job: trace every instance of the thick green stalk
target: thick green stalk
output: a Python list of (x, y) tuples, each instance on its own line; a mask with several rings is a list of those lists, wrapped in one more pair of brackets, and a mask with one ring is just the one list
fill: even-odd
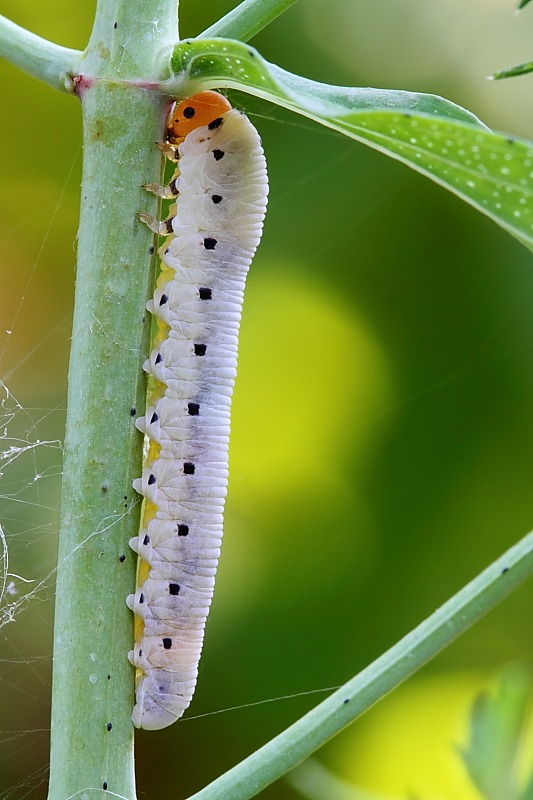
[(278, 736), (193, 796), (189, 800), (248, 800), (278, 778), (288, 772), (433, 657), (504, 598), (533, 572), (533, 533), (530, 533), (462, 589), (429, 617), (355, 677)]
[(17, 25), (8, 19), (0, 15), (0, 56), (30, 75), (48, 84), (57, 90), (70, 93), (73, 89), (71, 75), (81, 55), (79, 51), (59, 46), (32, 33)]
[(52, 712), (52, 731), (49, 800), (64, 800), (75, 795), (85, 800), (101, 800), (103, 788), (132, 800), (135, 796), (131, 712), (133, 704), (133, 670), (126, 658), (133, 641), (132, 615), (125, 606), (125, 596), (135, 588), (135, 559), (127, 540), (138, 532), (140, 504), (131, 484), (141, 471), (142, 438), (133, 425), (145, 403), (145, 385), (141, 367), (149, 346), (145, 306), (151, 287), (153, 234), (134, 217), (137, 211), (158, 215), (158, 200), (141, 187), (146, 182), (160, 182), (163, 163), (155, 141), (162, 138), (168, 102), (155, 92), (128, 85), (128, 81), (161, 79), (158, 58), (176, 40), (177, 8), (174, 0), (100, 0), (91, 41), (82, 66), (84, 77), (78, 87), (84, 118), (84, 158), (75, 309), (70, 368), (56, 602)]
[(203, 32), (196, 38), (229, 38), (244, 41), (248, 41), (277, 17), (291, 6), (297, 0), (244, 0), (239, 5)]

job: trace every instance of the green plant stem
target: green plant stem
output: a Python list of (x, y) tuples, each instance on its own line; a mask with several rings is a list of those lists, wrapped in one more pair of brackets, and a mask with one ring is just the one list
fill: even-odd
[(278, 16), (290, 7), (297, 0), (245, 0), (235, 8), (203, 32), (196, 38), (212, 38), (216, 37), (236, 39), (243, 41), (248, 41)]
[(529, 533), (520, 541), (390, 649), (328, 698), (267, 744), (193, 796), (189, 800), (248, 800), (274, 781), (288, 772), (433, 657), (504, 598), (533, 572), (533, 533)]
[(146, 404), (142, 363), (149, 349), (149, 324), (145, 304), (151, 293), (154, 235), (134, 217), (140, 211), (159, 216), (158, 199), (142, 188), (142, 184), (162, 182), (162, 155), (155, 144), (163, 135), (169, 99), (126, 83), (159, 75), (158, 63), (165, 36), (175, 42), (177, 23), (175, 0), (100, 0), (90, 44), (82, 71), (92, 77), (79, 83), (84, 123), (84, 158), (75, 307), (70, 365), (56, 599), (49, 800), (64, 800), (75, 796), (85, 800), (101, 800), (104, 789), (131, 800), (135, 797), (132, 712), (134, 671), (126, 657), (133, 644), (133, 620), (124, 598), (134, 590), (136, 559), (127, 542), (139, 529), (140, 503), (131, 482), (142, 473), (142, 437), (133, 424)]
[(34, 34), (17, 25), (5, 17), (0, 15), (0, 56), (30, 75), (46, 83), (59, 91), (72, 93), (73, 89), (72, 75), (82, 54), (78, 51), (57, 45)]

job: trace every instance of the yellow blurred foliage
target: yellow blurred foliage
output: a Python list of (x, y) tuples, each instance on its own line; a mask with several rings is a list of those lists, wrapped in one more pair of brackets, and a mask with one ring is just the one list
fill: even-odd
[(414, 797), (421, 800), (484, 800), (470, 779), (457, 748), (466, 742), (472, 705), (479, 692), (490, 687), (493, 681), (479, 673), (451, 673), (413, 680), (396, 691), (339, 740), (335, 760), (336, 771), (356, 785), (366, 789), (396, 795), (401, 798)]

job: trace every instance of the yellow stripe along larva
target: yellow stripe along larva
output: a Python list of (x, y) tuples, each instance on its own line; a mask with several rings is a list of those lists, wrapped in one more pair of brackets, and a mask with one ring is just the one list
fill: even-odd
[(154, 297), (147, 307), (157, 317), (158, 333), (145, 369), (155, 377), (155, 387), (145, 415), (135, 424), (150, 440), (143, 476), (133, 484), (146, 499), (141, 533), (129, 543), (139, 555), (138, 588), (126, 601), (135, 614), (135, 646), (128, 656), (136, 668), (136, 702), (133, 713), (134, 725), (148, 729), (161, 729), (178, 719), (189, 705), (195, 687), (205, 625), (213, 591), (223, 527), (223, 509), (227, 483), (227, 460), (231, 398), (236, 370), (238, 335), (246, 273), (260, 239), (268, 191), (266, 165), (258, 133), (244, 114), (232, 108), (226, 99), (214, 92), (203, 92), (179, 104), (170, 123), (165, 153), (179, 165), (168, 187), (146, 187), (166, 198), (177, 198), (176, 208), (169, 220), (160, 223), (140, 214), (155, 232), (169, 236), (161, 250), (162, 265)]

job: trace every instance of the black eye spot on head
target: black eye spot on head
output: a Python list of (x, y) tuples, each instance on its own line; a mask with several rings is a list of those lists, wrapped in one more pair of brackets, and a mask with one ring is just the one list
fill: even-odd
[(208, 347), (204, 344), (195, 344), (194, 347), (194, 352), (196, 356), (204, 356)]
[(178, 527), (178, 536), (187, 536), (189, 532), (189, 526), (185, 524), (179, 524)]
[(160, 353), (158, 353), (155, 360), (155, 364), (158, 364), (162, 362), (162, 357)]
[(165, 693), (165, 686), (160, 685), (158, 688), (160, 693)]
[(125, 561), (126, 557), (124, 554), (121, 554), (119, 557), (120, 564), (121, 563), (123, 563)]
[(199, 296), (201, 300), (207, 300), (212, 299), (212, 290), (208, 288), (203, 288), (203, 287), (199, 289)]
[(183, 470), (184, 474), (187, 474), (191, 475), (195, 473), (195, 465), (191, 462), (185, 462), (183, 466)]
[(143, 545), (148, 545), (150, 542), (150, 537), (147, 533), (144, 537), (143, 541)]
[(110, 731), (112, 730), (112, 723), (108, 723), (107, 726), (107, 730)]
[(148, 478), (148, 485), (152, 485), (156, 483), (156, 477), (152, 472)]
[(162, 294), (160, 299), (159, 304), (161, 306), (167, 303), (169, 298), (168, 297), (166, 294)]
[(174, 583), (170, 583), (169, 586), (169, 594), (172, 595), (177, 595), (179, 594), (180, 588), (179, 584)]
[(185, 118), (190, 119), (194, 117), (195, 115), (195, 109), (192, 107), (187, 107), (183, 110), (183, 114)]
[(200, 406), (198, 403), (197, 403), (192, 402), (188, 403), (188, 414), (193, 416), (199, 414), (199, 410)]
[(136, 412), (136, 407), (132, 407), (130, 410), (130, 414), (132, 417), (136, 415), (137, 411)]
[(139, 602), (140, 604), (144, 604), (145, 600), (145, 596), (144, 593), (141, 592), (140, 596), (139, 597)]
[(143, 651), (141, 647), (139, 650), (139, 657), (142, 657), (143, 655)]
[(213, 155), (216, 161), (218, 161), (222, 159), (224, 155), (224, 151), (223, 151), (219, 149), (214, 149), (213, 151)]
[(211, 237), (205, 237), (203, 241), (204, 246), (206, 250), (214, 250), (216, 246), (217, 242), (217, 240)]
[(212, 202), (215, 204), (217, 204), (221, 202), (223, 198), (222, 196), (216, 194), (211, 196)]
[(150, 420), (150, 424), (152, 424), (158, 421), (159, 419), (157, 412), (154, 412)]
[(172, 639), (167, 637), (163, 638), (163, 645), (165, 650), (171, 649), (172, 645)]
[(222, 118), (217, 118), (208, 124), (208, 128), (209, 130), (213, 130), (219, 128), (223, 123), (223, 122)]

